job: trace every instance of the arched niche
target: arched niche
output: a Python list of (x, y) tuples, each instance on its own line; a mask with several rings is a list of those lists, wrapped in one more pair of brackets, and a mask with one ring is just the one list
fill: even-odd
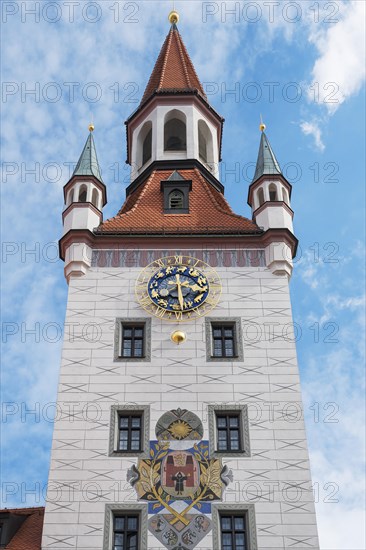
[(166, 114), (164, 121), (164, 151), (187, 151), (187, 140), (186, 117), (184, 113), (175, 109)]
[(212, 134), (207, 124), (204, 120), (198, 120), (198, 145), (199, 159), (203, 162), (207, 164), (211, 164), (214, 162), (213, 153), (213, 141)]
[(152, 157), (152, 121), (147, 121), (143, 126), (140, 131), (138, 136), (137, 145), (137, 164), (139, 168), (146, 164)]
[(87, 186), (85, 185), (81, 185), (79, 191), (78, 202), (83, 202), (81, 203), (87, 202)]

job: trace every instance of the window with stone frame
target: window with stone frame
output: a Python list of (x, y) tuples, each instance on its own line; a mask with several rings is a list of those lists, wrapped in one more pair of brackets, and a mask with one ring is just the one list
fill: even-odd
[(212, 446), (212, 457), (226, 456), (239, 457), (247, 457), (251, 456), (250, 447), (249, 428), (248, 405), (239, 405), (234, 403), (232, 404), (217, 404), (208, 406), (209, 433)]
[(133, 504), (122, 503), (118, 504), (105, 504), (105, 514), (103, 544), (103, 550), (147, 550), (148, 524), (148, 513), (146, 504), (133, 503)]
[(229, 322), (219, 323), (215, 322), (211, 324), (212, 336), (212, 356), (220, 358), (232, 358), (237, 356), (237, 352), (236, 331), (235, 322)]
[(143, 421), (143, 412), (138, 411), (134, 412), (123, 411), (118, 414), (118, 445), (117, 450), (124, 452), (142, 452)]
[(113, 405), (111, 409), (109, 447), (109, 456), (134, 456), (145, 457), (149, 456), (149, 437), (150, 415), (150, 409), (148, 405), (138, 405), (128, 404), (126, 405)]
[(247, 513), (237, 513), (223, 512), (219, 514), (220, 520), (221, 550), (249, 550), (248, 541), (248, 536)]
[(146, 318), (117, 318), (116, 322), (114, 342), (114, 361), (125, 362), (138, 362), (151, 361), (151, 320)]
[(114, 515), (113, 522), (113, 539), (112, 550), (139, 550), (140, 546), (139, 539), (139, 525), (140, 519), (139, 514), (126, 513), (122, 515), (118, 514)]

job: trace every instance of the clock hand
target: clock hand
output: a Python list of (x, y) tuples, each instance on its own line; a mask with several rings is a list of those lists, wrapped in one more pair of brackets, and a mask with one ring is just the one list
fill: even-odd
[(176, 281), (178, 293), (178, 299), (181, 310), (183, 311), (184, 303), (184, 301), (182, 291), (182, 283), (181, 283), (179, 274), (176, 274)]

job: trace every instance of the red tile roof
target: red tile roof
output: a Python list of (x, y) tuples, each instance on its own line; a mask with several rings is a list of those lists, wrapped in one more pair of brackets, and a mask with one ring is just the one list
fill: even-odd
[(207, 99), (205, 93), (197, 75), (192, 62), (176, 26), (173, 24), (170, 30), (163, 45), (148, 83), (143, 96), (141, 103), (142, 104), (151, 96), (156, 92), (178, 92), (197, 91), (205, 99)]
[(192, 181), (192, 190), (189, 194), (189, 214), (164, 214), (163, 193), (161, 189), (161, 181), (167, 180), (173, 172), (172, 170), (154, 170), (146, 181), (127, 197), (126, 201), (117, 215), (101, 224), (96, 231), (97, 233), (110, 234), (136, 233), (159, 234), (173, 233), (190, 234), (257, 234), (262, 232), (254, 222), (233, 212), (223, 195), (210, 184), (206, 180), (198, 169), (191, 169), (179, 170), (179, 174), (186, 180)]
[(9, 543), (5, 546), (5, 550), (41, 550), (41, 542), (43, 526), (44, 512), (44, 507), (39, 507), (37, 508), (1, 509), (0, 514), (8, 513), (14, 515), (18, 515), (27, 516), (27, 517)]

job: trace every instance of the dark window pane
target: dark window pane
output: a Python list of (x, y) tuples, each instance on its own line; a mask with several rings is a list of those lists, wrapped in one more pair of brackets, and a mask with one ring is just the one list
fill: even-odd
[(244, 518), (242, 517), (235, 517), (234, 520), (235, 530), (243, 530), (245, 529), (245, 525)]
[(121, 533), (116, 533), (115, 536), (115, 545), (123, 547), (123, 539), (124, 535)]
[(124, 349), (124, 351), (123, 355), (126, 357), (131, 357), (132, 353), (131, 355), (131, 349)]
[(222, 417), (218, 416), (217, 419), (217, 424), (219, 428), (225, 428), (226, 426), (226, 417)]
[(231, 530), (231, 518), (229, 517), (222, 517), (221, 520), (221, 525), (223, 530)]
[(233, 336), (233, 329), (231, 328), (226, 328), (224, 331), (224, 335), (225, 337), (229, 337), (232, 338)]
[(120, 427), (127, 428), (128, 426), (128, 417), (120, 417)]
[(230, 433), (230, 439), (231, 441), (235, 440), (235, 441), (239, 439), (239, 434), (237, 430), (231, 430)]
[(135, 337), (139, 337), (142, 338), (143, 334), (143, 328), (136, 328), (135, 331)]
[(125, 340), (124, 343), (124, 348), (131, 348), (132, 346), (132, 341), (130, 340)]
[(124, 517), (116, 517), (115, 520), (115, 530), (120, 530), (124, 529)]
[(232, 427), (237, 427), (238, 425), (238, 417), (236, 416), (231, 416), (229, 420), (229, 425)]
[(125, 338), (133, 336), (132, 335), (132, 328), (125, 328), (124, 331), (124, 336)]
[(140, 427), (141, 425), (141, 417), (132, 417), (132, 424), (131, 424), (133, 428)]
[(224, 441), (219, 441), (218, 444), (218, 450), (222, 451), (227, 450), (227, 445), (226, 440)]
[(214, 328), (213, 331), (213, 335), (216, 339), (216, 337), (221, 338), (221, 329)]
[(128, 517), (128, 530), (137, 530), (138, 524), (138, 518), (136, 517)]

